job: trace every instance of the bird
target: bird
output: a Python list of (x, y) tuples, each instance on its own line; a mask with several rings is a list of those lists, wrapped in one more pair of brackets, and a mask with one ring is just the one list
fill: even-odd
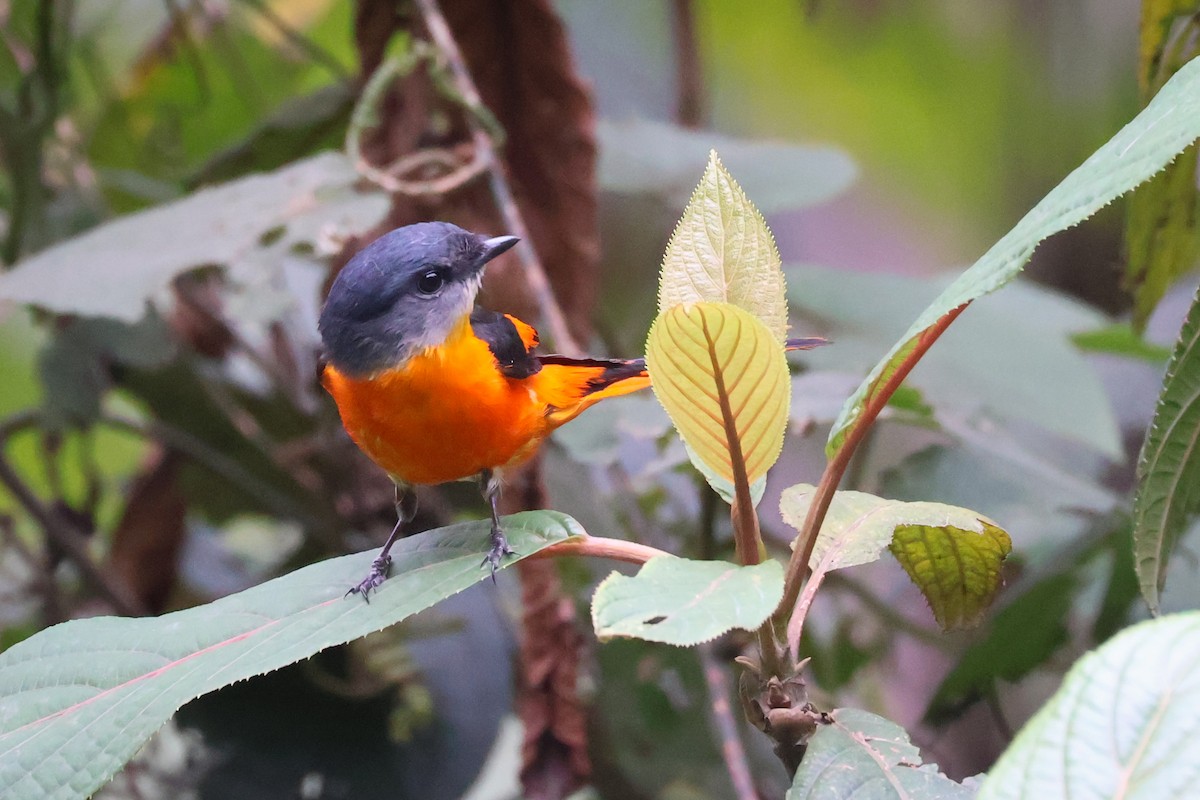
[[(491, 512), (490, 547), (480, 566), (490, 566), (493, 580), (498, 566), (513, 552), (504, 534), (497, 508), (503, 472), (528, 460), (550, 433), (601, 400), (634, 392), (650, 385), (645, 359), (580, 358), (537, 353), (538, 331), (517, 317), (475, 305), (486, 265), (520, 241), (511, 235), (488, 237), (446, 222), (423, 222), (397, 228), (379, 237), (355, 254), (333, 279), (317, 323), (324, 350), (321, 383), (333, 399), (348, 437), (395, 483), (397, 522), (364, 579), (347, 592), (366, 598), (385, 581), (391, 564), (390, 552), (403, 526), (415, 513), (414, 486), (475, 479)], [(821, 338), (787, 340), (787, 349), (808, 349), (826, 342)]]
[(536, 329), (516, 317), (475, 305), (485, 266), (519, 242), (515, 236), (487, 237), (446, 222), (424, 222), (397, 228), (373, 241), (353, 256), (333, 280), (317, 322), (324, 349), (321, 383), (333, 398), (350, 439), (396, 483), (397, 522), (365, 579), (347, 592), (367, 596), (384, 582), (391, 563), (389, 552), (412, 511), (410, 487), (476, 479), (491, 513), (490, 548), (482, 563), (494, 571), (512, 551), (503, 532), (497, 509), (502, 471), (528, 460), (548, 434), (600, 400), (633, 392), (650, 385), (644, 359), (575, 358), (534, 353), (539, 341)]

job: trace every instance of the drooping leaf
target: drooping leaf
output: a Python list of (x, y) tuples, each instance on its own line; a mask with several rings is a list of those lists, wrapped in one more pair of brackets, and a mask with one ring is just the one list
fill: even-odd
[(724, 480), (735, 483), (735, 467), (742, 462), (749, 484), (759, 480), (779, 456), (787, 423), (791, 382), (783, 348), (766, 326), (749, 312), (728, 303), (698, 302), (670, 307), (653, 323), (647, 342), (647, 364), (655, 395), (666, 409), (676, 427), (695, 455)]
[(708, 301), (729, 303), (746, 310), (760, 319), (781, 345), (786, 336), (788, 325), (784, 275), (780, 268), (781, 260), (772, 235), (758, 210), (712, 150), (706, 169), (667, 246), (660, 275), (659, 298), (660, 315), (679, 305)]
[(922, 591), (943, 631), (976, 626), (1001, 586), (1000, 566), (1011, 550), (1011, 539), (1004, 530), (985, 520), (978, 520), (983, 530), (978, 533), (949, 524), (910, 524), (897, 527), (890, 549), (915, 585)]
[(971, 785), (957, 783), (941, 773), (935, 764), (923, 764), (920, 752), (902, 727), (882, 717), (858, 709), (842, 708), (831, 712), (832, 724), (819, 726), (812, 738), (785, 800), (909, 800), (916, 797), (925, 800), (968, 800), (976, 795)]
[[(136, 322), (144, 315), (148, 303), (164, 291), (176, 274), (204, 265), (252, 264), (257, 268), (263, 258), (280, 258), (281, 248), (313, 242), (318, 232), (327, 229), (347, 234), (365, 231), (380, 221), (390, 202), (382, 192), (358, 193), (354, 188), (358, 174), (343, 155), (326, 152), (268, 174), (254, 175), (197, 192), (186, 198), (114, 220), (24, 260), (12, 271), (0, 277), (0, 298), (36, 305), (52, 311)], [(261, 246), (265, 234), (283, 231), (267, 248)]]
[(593, 624), (598, 638), (631, 637), (689, 647), (710, 640), (734, 628), (754, 630), (766, 620), (778, 604), (783, 594), (783, 569), (779, 562), (770, 559), (754, 566), (739, 566), (725, 561), (696, 561), (673, 557), (658, 557), (649, 561), (632, 577), (614, 572), (598, 586), (592, 601)]
[(1128, 323), (1117, 323), (1100, 328), (1076, 333), (1071, 336), (1071, 341), (1079, 348), (1086, 351), (1123, 356), (1155, 364), (1160, 364), (1166, 361), (1170, 354), (1169, 349), (1147, 341), (1139, 336)]
[(1084, 220), (1100, 208), (1157, 173), (1200, 136), (1200, 59), (1194, 59), (1174, 76), (1143, 111), (1046, 196), (1020, 222), (928, 306), (886, 356), (875, 367), (846, 404), (830, 435), (827, 451), (834, 455), (842, 446), (849, 429), (857, 423), (867, 398), (880, 388), (888, 375), (893, 374), (922, 336), (942, 318), (964, 304), (1003, 286), (1019, 273), (1038, 244), (1047, 237)]
[(1196, 706), (1200, 699), (1200, 613), (1190, 612), (1148, 621), (1126, 630), (1076, 663), (1056, 694), (1021, 731), (984, 780), (979, 795), (982, 800), (1041, 797), (1118, 797), (1127, 800), (1181, 800), (1195, 795), (1197, 765), (1200, 761), (1200, 739), (1196, 735)]
[[(91, 795), (186, 701), (234, 682), (276, 669), (401, 620), (487, 577), (479, 567), (479, 554), (486, 551), (489, 525), (474, 521), (404, 538), (395, 550), (391, 576), (368, 603), (343, 594), (366, 573), (374, 552), (327, 560), (210, 604), (154, 618), (96, 618), (75, 620), (50, 628), (0, 654), (0, 794), (6, 797), (73, 798)], [(530, 512), (505, 519), (509, 540), (522, 557), (530, 555), (553, 543), (583, 533), (569, 517), (552, 512)]]
[(1185, 320), (1168, 366), (1159, 400), (1139, 458), (1138, 483), (1133, 512), (1133, 537), (1136, 568), (1142, 593), (1153, 614), (1159, 611), (1159, 599), (1172, 551), (1193, 515), (1200, 511), (1200, 295), (1199, 291)]
[(600, 147), (598, 178), (602, 189), (628, 194), (658, 194), (683, 205), (691, 193), (695, 174), (704, 167), (713, 148), (720, 152), (731, 173), (738, 175), (740, 184), (763, 212), (803, 208), (824, 202), (845, 190), (854, 180), (857, 168), (847, 154), (835, 148), (783, 142), (743, 140), (650, 120), (600, 121), (596, 129)]
[[(947, 630), (975, 625), (1000, 586), (1000, 565), (1011, 550), (1009, 534), (978, 512), (937, 503), (895, 501), (860, 492), (844, 491), (835, 493), (809, 561), (813, 574), (801, 602), (806, 607), (822, 578), (831, 571), (874, 561), (889, 547), (929, 603), (940, 626)], [(801, 484), (784, 489), (780, 505), (783, 518), (792, 526), (801, 529), (815, 490), (811, 485)]]

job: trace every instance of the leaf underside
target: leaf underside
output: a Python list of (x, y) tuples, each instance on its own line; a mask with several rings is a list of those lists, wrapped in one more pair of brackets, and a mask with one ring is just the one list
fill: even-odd
[(1145, 622), (1124, 631), (1074, 665), (1054, 697), (1030, 720), (984, 779), (979, 800), (1001, 800), (1042, 797), (1119, 798), (1126, 800), (1184, 799), (1194, 796), (1200, 755), (1200, 721), (1195, 712), (1200, 699), (1200, 613), (1190, 612)]
[(783, 349), (762, 322), (743, 309), (724, 303), (703, 302), (669, 309), (656, 320), (648, 336), (646, 360), (654, 391), (692, 453), (724, 480), (734, 483), (737, 454), (743, 462), (750, 484), (762, 477), (779, 456), (787, 424), (790, 393), (790, 378)]

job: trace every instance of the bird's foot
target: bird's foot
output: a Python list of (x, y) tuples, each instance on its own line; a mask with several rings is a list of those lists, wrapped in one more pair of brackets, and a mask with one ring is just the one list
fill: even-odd
[(493, 526), (491, 533), (491, 547), (488, 553), (480, 564), (481, 568), (485, 566), (490, 566), (492, 580), (495, 584), (495, 575), (500, 565), (507, 556), (517, 554), (509, 545), (502, 529)]
[(364, 600), (369, 603), (369, 592), (378, 588), (384, 581), (388, 575), (392, 561), (391, 557), (387, 555), (382, 555), (374, 559), (367, 577), (347, 591), (345, 597), (354, 594), (360, 594)]

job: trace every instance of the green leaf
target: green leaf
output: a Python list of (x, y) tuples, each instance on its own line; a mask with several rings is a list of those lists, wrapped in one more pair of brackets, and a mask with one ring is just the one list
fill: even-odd
[(1004, 530), (985, 520), (978, 520), (983, 530), (975, 531), (950, 524), (911, 524), (898, 527), (889, 548), (915, 585), (922, 591), (940, 627), (945, 631), (976, 626), (992, 602), (1001, 584), (1000, 566), (1011, 551), (1011, 539)]
[(754, 631), (768, 618), (780, 601), (783, 591), (783, 569), (779, 562), (770, 560), (751, 566), (739, 566), (725, 561), (695, 561), (669, 556), (660, 556), (649, 561), (632, 577), (613, 572), (597, 588), (592, 601), (592, 616), (596, 635), (602, 639), (623, 636), (683, 646), (689, 646), (712, 640), (734, 628)]
[(825, 202), (847, 189), (856, 178), (856, 167), (847, 154), (839, 149), (791, 143), (738, 139), (649, 120), (610, 121), (602, 119), (597, 126), (600, 153), (597, 172), (602, 189), (627, 194), (664, 193), (670, 202), (686, 203), (693, 187), (694, 175), (704, 167), (713, 149), (719, 151), (732, 172), (740, 176), (740, 183), (764, 212), (798, 209)]
[(938, 687), (925, 714), (925, 720), (937, 725), (957, 717), (965, 708), (994, 691), (997, 679), (1016, 682), (1042, 664), (1067, 641), (1066, 620), (1080, 583), (1072, 573), (1054, 574), (1036, 583), (1001, 609), (990, 622), (985, 637), (970, 645)]
[[(0, 298), (36, 305), (52, 311), (137, 321), (177, 275), (195, 267), (216, 264), (257, 271), (276, 263), (291, 247), (313, 243), (320, 232), (328, 228), (346, 234), (365, 231), (381, 221), (390, 201), (381, 191), (361, 194), (354, 189), (358, 174), (343, 155), (326, 152), (268, 174), (260, 174), (196, 192), (186, 198), (114, 220), (24, 260), (12, 271), (0, 277)], [(283, 230), (268, 246), (261, 245), (265, 234)]]
[[(489, 576), (479, 565), (480, 554), (486, 552), (490, 525), (481, 521), (452, 526), (403, 539), (395, 549), (391, 576), (368, 603), (343, 594), (367, 572), (374, 552), (327, 560), (210, 604), (154, 618), (133, 619), (104, 617), (75, 620), (50, 628), (0, 654), (0, 795), (7, 797), (71, 798), (88, 796), (97, 789), (185, 702), (234, 682), (281, 667), (395, 623)], [(508, 539), (521, 556), (530, 556), (551, 544), (583, 533), (570, 517), (552, 512), (531, 512), (506, 518)]]
[(743, 464), (748, 483), (755, 483), (774, 464), (781, 450), (788, 419), (790, 379), (784, 349), (761, 321), (741, 308), (725, 303), (699, 302), (669, 308), (654, 322), (647, 341), (646, 358), (654, 392), (692, 452), (724, 480), (735, 483), (735, 470)]
[(1050, 235), (1081, 222), (1102, 207), (1160, 171), (1200, 136), (1200, 58), (1184, 66), (1163, 88), (1148, 106), (1135, 118), (1056, 187), (1007, 234), (931, 303), (874, 369), (847, 402), (831, 432), (827, 450), (831, 456), (842, 447), (848, 430), (856, 424), (868, 397), (881, 388), (886, 376), (892, 374), (926, 331), (954, 309), (1007, 284), (1019, 273), (1039, 243)]
[(1195, 796), (1196, 766), (1200, 761), (1200, 739), (1196, 735), (1196, 710), (1200, 697), (1200, 613), (1188, 612), (1142, 623), (1126, 630), (1077, 662), (1051, 700), (1027, 723), (984, 780), (979, 795), (981, 800), (1051, 797), (1122, 798), (1126, 800), (1181, 800)]
[(1167, 369), (1162, 391), (1139, 458), (1138, 483), (1133, 509), (1134, 551), (1141, 590), (1153, 614), (1159, 611), (1159, 600), (1171, 553), (1192, 516), (1200, 511), (1200, 294), (1199, 290), (1186, 318)]
[(1147, 341), (1137, 334), (1129, 323), (1117, 323), (1100, 328), (1073, 334), (1070, 339), (1077, 347), (1085, 351), (1122, 356), (1147, 362), (1153, 364), (1160, 364), (1166, 361), (1170, 354), (1169, 349)]
[[(1000, 588), (1000, 565), (1011, 550), (1011, 541), (1007, 533), (986, 517), (969, 510), (937, 503), (895, 501), (860, 492), (836, 491), (810, 558), (811, 577), (800, 602), (806, 609), (825, 574), (832, 571), (877, 560), (885, 547), (889, 548), (928, 601), (940, 626), (947, 630), (975, 625)], [(800, 530), (816, 489), (812, 485), (800, 484), (783, 490), (780, 507), (785, 522)]]
[(975, 796), (972, 786), (957, 783), (939, 772), (935, 764), (922, 764), (920, 752), (902, 727), (882, 717), (858, 709), (842, 708), (832, 712), (833, 723), (819, 727), (811, 739), (807, 750), (786, 796), (786, 800), (882, 800), (920, 798), (924, 800), (967, 800)]
[(659, 299), (660, 316), (677, 306), (707, 301), (730, 303), (744, 309), (760, 319), (781, 345), (786, 337), (788, 324), (785, 284), (780, 257), (773, 238), (760, 213), (712, 150), (708, 165), (666, 248), (660, 276)]

